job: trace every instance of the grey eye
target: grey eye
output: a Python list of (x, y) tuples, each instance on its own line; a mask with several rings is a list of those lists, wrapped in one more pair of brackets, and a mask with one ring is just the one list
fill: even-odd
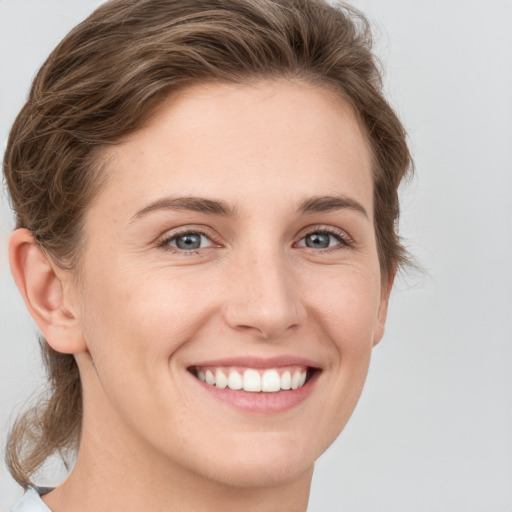
[(182, 235), (176, 238), (176, 246), (181, 249), (198, 249), (201, 244), (201, 235), (197, 234), (185, 234), (187, 235)]
[(212, 244), (209, 238), (205, 235), (198, 233), (190, 232), (192, 233), (188, 233), (182, 234), (172, 238), (169, 242), (169, 245), (173, 246), (181, 250), (196, 250), (202, 248), (206, 246), (211, 246)]
[(332, 241), (337, 242), (333, 236), (333, 235), (326, 233), (322, 233), (318, 232), (309, 234), (304, 238), (305, 246), (316, 249), (321, 249), (328, 248), (331, 244)]
[(303, 237), (296, 245), (299, 247), (307, 247), (307, 248), (320, 250), (338, 247), (342, 248), (343, 246), (348, 247), (352, 245), (345, 239), (343, 235), (335, 232), (321, 231), (313, 231)]

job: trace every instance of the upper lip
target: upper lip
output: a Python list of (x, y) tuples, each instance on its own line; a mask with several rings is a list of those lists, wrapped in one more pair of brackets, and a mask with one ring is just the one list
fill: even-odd
[(204, 367), (229, 367), (234, 366), (258, 369), (263, 369), (276, 368), (286, 366), (305, 366), (310, 368), (319, 369), (320, 365), (316, 362), (306, 358), (288, 355), (283, 355), (266, 358), (253, 356), (245, 356), (222, 358), (211, 360), (206, 360), (195, 362), (189, 366)]

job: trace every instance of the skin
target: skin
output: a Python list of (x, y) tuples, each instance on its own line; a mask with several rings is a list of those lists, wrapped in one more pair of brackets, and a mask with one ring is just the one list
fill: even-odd
[[(110, 177), (89, 208), (85, 220), (85, 247), (76, 272), (62, 270), (38, 248), (27, 230), (16, 230), (10, 239), (11, 264), (16, 281), (37, 324), (54, 350), (76, 354), (84, 389), (83, 436), (75, 467), (66, 481), (43, 499), (54, 512), (120, 510), (200, 510), (305, 511), (314, 462), (339, 434), (356, 405), (365, 380), (372, 348), (382, 337), (391, 282), (382, 283), (374, 232), (371, 169), (368, 147), (352, 109), (340, 96), (306, 83), (269, 81), (240, 86), (214, 83), (194, 86), (169, 97), (145, 126), (103, 154)], [(313, 361), (320, 370), (307, 398), (296, 406), (275, 414), (246, 411), (210, 397), (186, 368), (200, 361), (238, 356), (264, 358), (293, 355)], [(224, 202), (229, 215), (164, 207), (161, 202), (178, 196), (197, 197)], [(202, 246), (194, 251), (178, 250), (174, 237), (183, 230), (203, 232)], [(343, 197), (349, 204), (313, 209), (298, 211), (305, 201), (324, 196)], [(307, 247), (307, 234), (329, 230), (327, 249)]]

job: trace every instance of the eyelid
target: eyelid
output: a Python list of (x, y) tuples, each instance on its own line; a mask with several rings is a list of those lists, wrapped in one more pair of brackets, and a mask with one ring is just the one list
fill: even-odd
[[(192, 225), (187, 225), (167, 231), (156, 240), (157, 247), (163, 250), (166, 250), (181, 254), (197, 254), (197, 252), (207, 250), (216, 246), (221, 248), (221, 244), (216, 240), (216, 236), (212, 234), (210, 230), (202, 226)], [(177, 238), (187, 234), (198, 234), (207, 238), (211, 241), (212, 245), (207, 247), (189, 250), (184, 250), (169, 244), (169, 242)]]
[[(344, 230), (333, 226), (319, 225), (313, 225), (303, 229), (299, 234), (298, 237), (300, 237), (297, 242), (295, 242), (294, 246), (299, 247), (304, 247), (315, 251), (324, 253), (342, 248), (354, 248), (355, 242), (351, 236)], [(317, 249), (309, 248), (304, 245), (296, 245), (301, 241), (305, 239), (305, 237), (314, 233), (321, 233), (331, 235), (339, 240), (339, 245), (322, 249)]]
[[(216, 247), (222, 247), (222, 244), (218, 241), (218, 237), (207, 228), (199, 225), (187, 225), (167, 231), (156, 240), (157, 247), (163, 250), (167, 250), (181, 254), (196, 254), (200, 251), (204, 251)], [(305, 247), (316, 252), (326, 253), (345, 248), (354, 248), (355, 242), (351, 236), (344, 230), (333, 226), (319, 225), (311, 225), (302, 229), (297, 236), (298, 240), (292, 245), (295, 247)], [(169, 245), (170, 241), (186, 234), (193, 234), (203, 235), (212, 242), (212, 246), (191, 250), (185, 250)], [(333, 236), (339, 240), (339, 244), (322, 249), (317, 249), (309, 248), (304, 245), (298, 245), (306, 236), (315, 233), (324, 233)]]

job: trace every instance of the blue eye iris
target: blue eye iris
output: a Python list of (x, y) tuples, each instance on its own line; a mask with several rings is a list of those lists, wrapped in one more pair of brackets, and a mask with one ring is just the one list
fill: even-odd
[(180, 235), (174, 239), (176, 247), (183, 250), (193, 250), (201, 248), (201, 243), (203, 235), (196, 233), (190, 233), (188, 234)]
[(175, 253), (186, 254), (184, 253), (194, 254), (203, 250), (214, 246), (215, 245), (210, 237), (206, 234), (199, 231), (194, 231), (182, 231), (181, 233), (177, 233), (162, 240), (159, 244), (160, 247), (170, 249)]
[(322, 233), (316, 232), (318, 233), (312, 233), (306, 236), (304, 240), (307, 247), (317, 249), (322, 249), (327, 248), (330, 246), (332, 235), (326, 233)]

